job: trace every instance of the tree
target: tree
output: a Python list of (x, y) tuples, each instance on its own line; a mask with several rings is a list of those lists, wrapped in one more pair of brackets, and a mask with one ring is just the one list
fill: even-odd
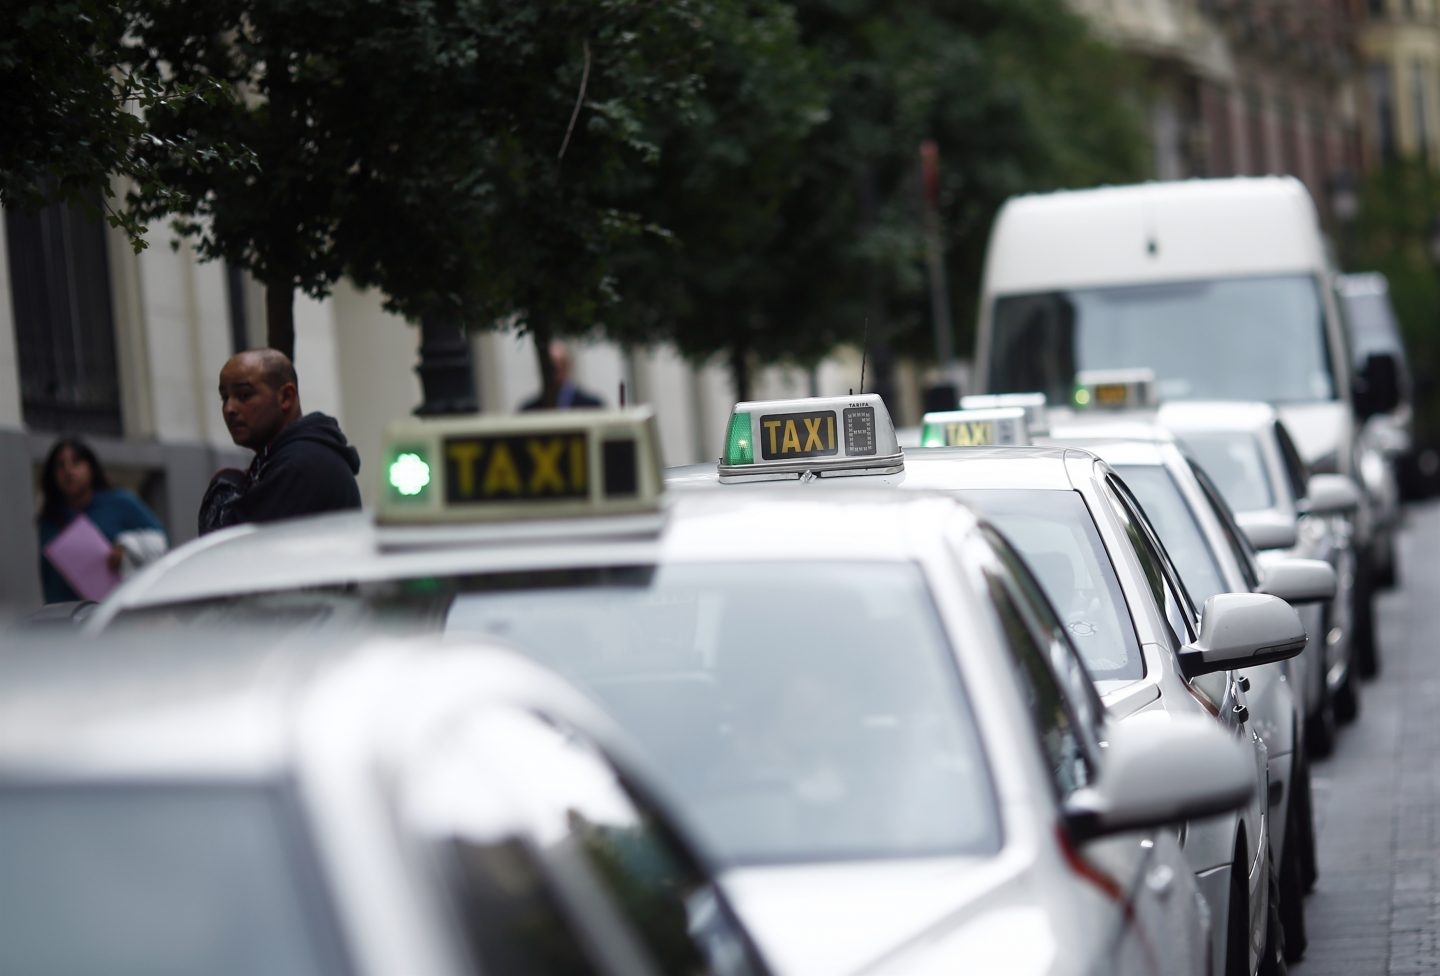
[[(14, 0), (6, 6), (6, 29), (0, 36), (0, 90), (5, 93), (3, 112), (4, 139), (0, 139), (0, 207), (24, 210), (59, 202), (91, 208), (97, 196), (110, 223), (126, 232), (137, 251), (145, 246), (143, 222), (126, 208), (113, 206), (112, 178), (127, 178), (148, 191), (161, 207), (178, 204), (174, 190), (160, 182), (145, 148), (157, 137), (147, 129), (146, 114), (166, 104), (201, 103), (224, 95), (218, 87), (204, 79), (189, 85), (135, 63), (127, 39), (136, 24), (131, 6), (94, 0)], [(177, 133), (165, 148), (181, 166), (207, 156), (225, 160), (225, 165), (244, 165), (244, 149), (202, 142), (190, 133)]]
[[(614, 203), (655, 153), (648, 134), (657, 117), (684, 113), (696, 83), (687, 63), (699, 0), (559, 0), (552, 2), (457, 0), (446, 3), (379, 4), (358, 0), (233, 0), (218, 6), (135, 0), (146, 11), (138, 32), (152, 69), (164, 64), (183, 84), (219, 78), (236, 96), (220, 103), (167, 105), (151, 122), (165, 134), (198, 131), (253, 147), (258, 165), (250, 169), (181, 166), (159, 145), (153, 159), (166, 181), (186, 192), (175, 227), (196, 240), (199, 253), (249, 269), (266, 286), (269, 344), (288, 352), (293, 350), (293, 291), (323, 297), (342, 274), (383, 290), (390, 308), (412, 318), (446, 316), (482, 329), (509, 320), (533, 331), (542, 350), (550, 335), (577, 334), (592, 328), (617, 293), (604, 259), (617, 240), (645, 231), (639, 218)], [(162, 216), (174, 204), (141, 189), (131, 203), (147, 219)]]
[(943, 169), (941, 204), (951, 276), (967, 328), (990, 224), (999, 205), (1014, 193), (1142, 177), (1144, 138), (1136, 110), (1115, 94), (1135, 82), (1128, 63), (1093, 37), (1062, 0), (919, 0), (901, 5), (873, 0), (796, 0), (773, 9), (750, 3), (745, 24), (710, 23), (718, 32), (702, 72), (707, 84), (695, 119), (667, 133), (654, 191), (656, 220), (672, 235), (616, 260), (651, 264), (656, 279), (637, 311), (639, 335), (664, 335), (692, 358), (724, 357), (741, 397), (747, 396), (752, 362), (812, 362), (846, 341), (925, 354), (931, 342), (920, 213), (919, 146), (926, 137), (938, 141)]

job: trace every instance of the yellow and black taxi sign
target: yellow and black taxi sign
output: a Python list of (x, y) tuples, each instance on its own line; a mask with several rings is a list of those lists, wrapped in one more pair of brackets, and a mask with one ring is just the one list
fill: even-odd
[(588, 515), (652, 510), (657, 506), (662, 480), (653, 410), (646, 407), (615, 410), (538, 411), (504, 417), (476, 415), (403, 421), (392, 425), (386, 432), (380, 514), (381, 522), (463, 522), (533, 516)]
[(965, 410), (983, 410), (1018, 407), (1024, 410), (1027, 429), (1031, 438), (1048, 434), (1049, 426), (1046, 395), (1042, 392), (977, 394), (965, 395), (960, 398), (960, 409)]
[(989, 409), (943, 411), (927, 413), (922, 420), (921, 447), (972, 447), (1023, 446), (1031, 443), (1024, 407), (1004, 407)]
[(1154, 374), (1151, 369), (1130, 369), (1082, 371), (1077, 374), (1073, 398), (1075, 407), (1082, 409), (1121, 410), (1151, 409), (1159, 405)]
[(726, 437), (725, 452), (719, 463), (720, 481), (796, 478), (808, 471), (820, 475), (880, 473), (895, 473), (903, 468), (903, 459), (888, 411), (878, 394), (863, 394), (850, 396), (743, 402), (736, 405), (731, 414)]

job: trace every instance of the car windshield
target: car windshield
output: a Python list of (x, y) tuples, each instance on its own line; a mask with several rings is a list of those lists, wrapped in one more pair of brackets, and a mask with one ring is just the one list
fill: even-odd
[(1180, 436), (1185, 446), (1219, 489), (1231, 509), (1236, 512), (1262, 511), (1275, 507), (1275, 495), (1263, 457), (1260, 443), (1254, 435), (1242, 432), (1186, 432)]
[(321, 906), (313, 869), (306, 870), (303, 848), (289, 832), (277, 794), (258, 787), (226, 786), (165, 787), (9, 786), (0, 793), (0, 973), (63, 973), (69, 976), (251, 976), (259, 973), (292, 976), (343, 973), (327, 913)]
[(1349, 324), (1352, 352), (1358, 364), (1372, 353), (1395, 353), (1403, 358), (1404, 353), (1398, 324), (1386, 293), (1376, 291), (1348, 294), (1342, 293), (1341, 297)]
[(1029, 566), (1067, 628), (1093, 680), (1123, 680), (1144, 677), (1143, 658), (1114, 570), (1083, 498), (1075, 491), (986, 489), (961, 491), (962, 497), (998, 527)]
[(1199, 607), (1211, 596), (1228, 591), (1213, 553), (1178, 485), (1168, 470), (1158, 465), (1129, 465), (1116, 467), (1158, 533), (1161, 541), (1172, 560), (1193, 603)]
[(494, 637), (550, 666), (596, 697), (656, 761), (709, 847), (731, 864), (993, 853), (999, 846), (999, 829), (991, 784), (954, 661), (920, 568), (904, 562), (779, 563), (676, 564), (438, 577), (336, 585), (283, 594), (263, 593), (153, 609), (131, 617), (129, 624), (260, 619), (273, 603), (297, 620), (312, 603), (315, 622), (356, 619), (337, 604), (361, 604), (372, 619), (365, 627)]
[(1000, 296), (994, 304), (992, 349), (988, 380), (990, 392), (1045, 392), (1052, 403), (1068, 403), (1078, 371), (1135, 368), (1153, 369), (1162, 400), (1209, 399), (1303, 402), (1335, 399), (1335, 386), (1326, 343), (1323, 309), (1316, 281), (1306, 275), (1292, 275), (1135, 286), (1061, 290), (1040, 293)]

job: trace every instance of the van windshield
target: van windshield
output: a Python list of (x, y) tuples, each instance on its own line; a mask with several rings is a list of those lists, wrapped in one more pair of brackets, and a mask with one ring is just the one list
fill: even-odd
[(1154, 372), (1161, 400), (1209, 399), (1260, 400), (1275, 403), (1311, 402), (1336, 398), (1333, 367), (1327, 350), (1323, 307), (1316, 281), (1306, 274), (1101, 288), (1073, 289), (1001, 296), (995, 301), (988, 389), (992, 392), (1044, 392), (1052, 403), (1068, 403), (1078, 370), (1149, 368)]

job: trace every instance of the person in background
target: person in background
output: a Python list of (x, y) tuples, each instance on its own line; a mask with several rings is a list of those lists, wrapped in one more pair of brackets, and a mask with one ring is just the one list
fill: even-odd
[(87, 444), (75, 437), (63, 437), (53, 445), (44, 462), (41, 479), (43, 502), (37, 520), (43, 595), (46, 603), (76, 601), (82, 598), (45, 555), (45, 549), (78, 515), (86, 516), (113, 545), (107, 559), (108, 569), (125, 576), (164, 553), (168, 546), (165, 532), (155, 514), (129, 490), (112, 487), (98, 458)]
[(302, 413), (296, 372), (289, 358), (275, 349), (254, 349), (235, 354), (222, 368), (219, 379), (222, 416), (234, 443), (256, 453), (246, 472), (225, 468), (213, 478), (202, 502), (198, 527), (201, 534), (230, 525), (275, 520), (362, 507), (356, 476), (361, 460), (334, 418), (320, 412)]
[[(560, 340), (553, 340), (547, 348), (554, 368), (557, 388), (556, 408), (596, 408), (605, 406), (601, 399), (579, 387), (573, 380), (572, 361), (568, 347)], [(525, 402), (521, 409), (527, 411), (546, 408), (543, 391)]]

